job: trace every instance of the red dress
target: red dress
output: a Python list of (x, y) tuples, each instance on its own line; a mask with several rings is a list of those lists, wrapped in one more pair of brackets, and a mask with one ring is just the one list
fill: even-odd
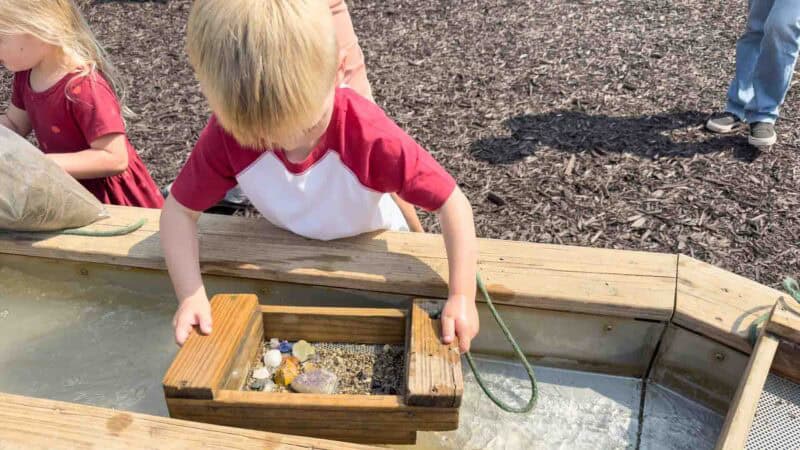
[[(82, 151), (90, 148), (90, 143), (106, 135), (126, 133), (119, 102), (105, 78), (98, 74), (76, 78), (76, 74), (69, 74), (43, 92), (34, 92), (29, 82), (30, 71), (15, 73), (11, 102), (14, 106), (25, 111), (30, 120), (41, 150), (45, 153), (68, 153)], [(108, 204), (154, 208), (162, 208), (164, 199), (132, 145), (126, 138), (128, 154), (128, 169), (122, 173), (109, 177), (77, 180), (103, 203)]]

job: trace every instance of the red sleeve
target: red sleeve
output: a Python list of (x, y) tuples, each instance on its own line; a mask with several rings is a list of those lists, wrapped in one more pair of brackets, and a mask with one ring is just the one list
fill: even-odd
[(24, 72), (18, 72), (14, 74), (12, 91), (11, 100), (11, 104), (17, 108), (25, 111), (24, 97), (23, 95), (25, 87), (28, 81), (29, 70)]
[(82, 132), (87, 143), (91, 145), (98, 138), (111, 134), (125, 134), (125, 128), (121, 113), (121, 109), (118, 100), (108, 84), (102, 76), (97, 74), (88, 76), (70, 83), (67, 88), (68, 104), (72, 115)]
[(406, 135), (407, 141), (401, 142), (402, 186), (397, 192), (398, 196), (410, 203), (430, 211), (435, 211), (441, 208), (456, 188), (456, 183), (453, 177), (424, 149), (409, 137)]
[(216, 118), (212, 116), (199, 138), (187, 162), (182, 169), (172, 186), (170, 194), (174, 196), (177, 201), (185, 207), (197, 211), (203, 211), (211, 207), (224, 197), (228, 190), (235, 187), (237, 183), (234, 170), (228, 157), (225, 133), (217, 123)]
[(355, 101), (357, 107), (362, 113), (356, 112), (359, 116), (369, 108), (376, 108), (374, 115), (370, 110), (371, 119), (366, 124), (358, 125), (366, 121), (348, 120), (348, 127), (352, 126), (352, 130), (346, 130), (348, 145), (352, 149), (359, 148), (358, 152), (346, 151), (345, 162), (356, 174), (366, 187), (381, 192), (393, 192), (406, 201), (429, 211), (435, 211), (442, 207), (457, 185), (452, 176), (426, 151), (375, 106)]

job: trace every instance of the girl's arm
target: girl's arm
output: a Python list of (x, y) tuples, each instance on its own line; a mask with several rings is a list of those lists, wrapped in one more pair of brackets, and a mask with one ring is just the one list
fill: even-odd
[(179, 304), (178, 309), (173, 319), (176, 342), (181, 346), (188, 337), (193, 326), (197, 325), (204, 334), (211, 334), (212, 328), (210, 305), (202, 281), (199, 263), (199, 254), (197, 234), (197, 222), (201, 213), (184, 207), (171, 195), (166, 199), (160, 218), (160, 238), (168, 269)]
[(70, 153), (50, 153), (46, 155), (73, 177), (79, 179), (103, 178), (119, 174), (128, 169), (128, 158), (127, 139), (125, 135), (120, 133), (115, 133), (100, 137), (91, 143), (89, 149)]
[(479, 320), (475, 303), (477, 262), (477, 243), (471, 204), (457, 186), (454, 191), (439, 211), (440, 219), (447, 252), (449, 268), (449, 296), (441, 316), (444, 343), (451, 343), (457, 336), (461, 352), (469, 351), (471, 340), (477, 335), (479, 328)]
[(0, 117), (0, 124), (20, 135), (26, 137), (32, 132), (32, 125), (26, 111), (18, 108), (11, 104), (10, 104), (5, 114)]

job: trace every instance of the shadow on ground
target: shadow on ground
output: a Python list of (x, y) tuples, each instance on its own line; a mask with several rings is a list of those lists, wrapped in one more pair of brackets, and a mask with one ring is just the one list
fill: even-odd
[(706, 154), (732, 150), (734, 158), (749, 162), (758, 157), (760, 151), (748, 145), (745, 137), (740, 134), (724, 135), (715, 135), (703, 129), (703, 125), (707, 118), (707, 114), (695, 111), (672, 112), (655, 115), (614, 117), (606, 115), (591, 115), (583, 112), (562, 110), (536, 115), (521, 115), (506, 120), (505, 125), (510, 131), (510, 135), (480, 139), (471, 145), (471, 153), (477, 158), (493, 164), (508, 164), (534, 154), (538, 150), (545, 147), (572, 153), (592, 151), (599, 154), (618, 153), (628, 153), (645, 158), (672, 157), (692, 157), (698, 154)]

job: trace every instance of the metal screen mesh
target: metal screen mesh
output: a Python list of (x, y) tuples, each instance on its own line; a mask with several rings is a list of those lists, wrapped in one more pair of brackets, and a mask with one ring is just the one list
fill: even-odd
[(767, 379), (757, 407), (756, 414), (748, 438), (746, 448), (759, 450), (766, 449), (800, 449), (800, 385), (770, 373)]
[(317, 351), (325, 352), (336, 351), (337, 353), (341, 352), (342, 356), (361, 354), (375, 355), (376, 356), (382, 352), (384, 345), (364, 344), (332, 343), (316, 343), (311, 343)]

